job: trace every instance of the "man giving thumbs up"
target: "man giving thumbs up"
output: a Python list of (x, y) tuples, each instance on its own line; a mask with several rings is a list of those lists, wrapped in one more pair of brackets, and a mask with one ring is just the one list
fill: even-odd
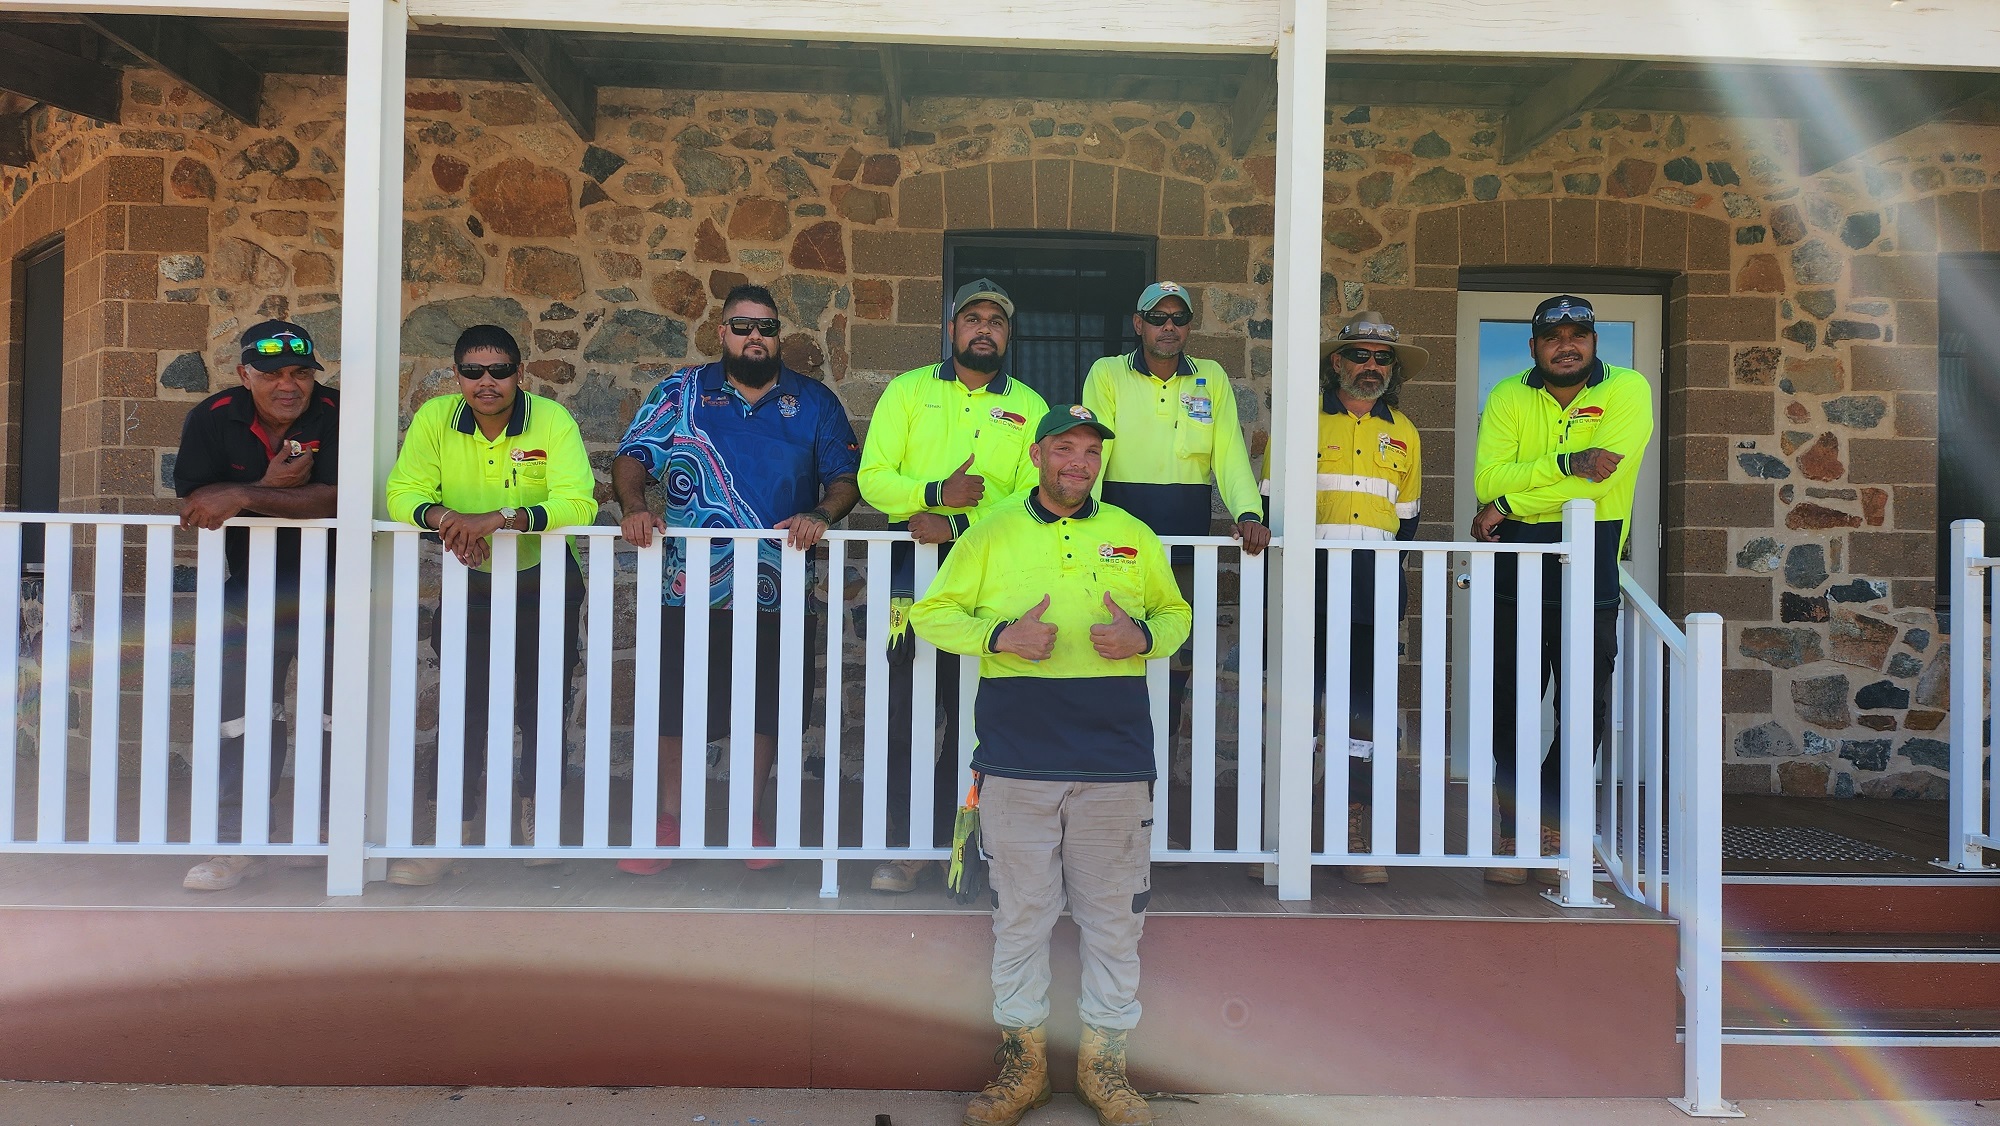
[(947, 651), (980, 657), (981, 678), (975, 709), (982, 840), (995, 897), (994, 1014), (1003, 1036), (1001, 1076), (970, 1102), (966, 1123), (1010, 1123), (1049, 1097), (1045, 1039), (1050, 932), (1066, 901), (1082, 933), (1081, 1041), (1076, 1092), (1108, 1122), (1150, 1123), (1150, 1113), (1125, 1078), (1125, 1038), (1138, 1021), (1139, 940), (1149, 895), (1154, 753), (1145, 661), (1171, 655), (1190, 634), (1191, 617), (1158, 538), (1135, 516), (1091, 498), (1110, 430), (1084, 406), (1056, 406), (1042, 419), (1029, 454), (1039, 476), (1036, 488), (995, 507), (966, 531), (911, 615), (917, 635)]

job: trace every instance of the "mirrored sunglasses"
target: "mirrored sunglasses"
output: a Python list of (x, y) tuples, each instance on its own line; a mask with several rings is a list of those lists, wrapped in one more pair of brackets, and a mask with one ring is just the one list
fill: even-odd
[(1533, 318), (1533, 326), (1538, 328), (1568, 323), (1594, 327), (1595, 317), (1592, 309), (1567, 303), (1563, 303), (1541, 312)]
[(246, 346), (245, 351), (265, 356), (274, 356), (286, 354), (309, 356), (313, 351), (312, 341), (292, 335), (284, 335), (256, 340)]
[(1383, 367), (1392, 367), (1395, 361), (1395, 353), (1391, 350), (1377, 350), (1359, 347), (1349, 347), (1341, 350), (1339, 354), (1349, 362), (1357, 365), (1378, 364)]
[(753, 331), (762, 336), (775, 339), (779, 333), (780, 321), (776, 318), (756, 318), (737, 317), (728, 319), (725, 323), (732, 333), (739, 337), (749, 337)]

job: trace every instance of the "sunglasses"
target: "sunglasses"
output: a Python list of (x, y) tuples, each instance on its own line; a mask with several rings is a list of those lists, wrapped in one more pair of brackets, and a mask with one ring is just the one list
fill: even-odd
[(1571, 323), (1587, 327), (1594, 326), (1595, 318), (1593, 309), (1564, 303), (1545, 310), (1533, 318), (1533, 328), (1548, 327), (1564, 323)]
[(520, 366), (514, 362), (499, 362), (488, 364), (461, 363), (456, 366), (457, 374), (462, 378), (475, 381), (484, 378), (490, 378), (496, 381), (504, 380), (513, 377)]
[(1340, 350), (1339, 355), (1351, 363), (1362, 366), (1374, 363), (1386, 368), (1392, 367), (1395, 361), (1395, 353), (1389, 350), (1378, 350), (1356, 347), (1351, 347)]
[(739, 337), (748, 337), (754, 332), (764, 337), (776, 339), (780, 328), (780, 321), (776, 318), (758, 318), (736, 317), (728, 319), (725, 323), (732, 333)]
[(276, 356), (288, 353), (303, 356), (310, 356), (314, 350), (311, 340), (289, 335), (256, 340), (246, 345), (244, 351), (264, 356)]
[(1185, 310), (1170, 312), (1155, 310), (1151, 310), (1138, 314), (1147, 323), (1154, 326), (1164, 326), (1170, 322), (1174, 325), (1184, 327), (1192, 322), (1192, 312)]

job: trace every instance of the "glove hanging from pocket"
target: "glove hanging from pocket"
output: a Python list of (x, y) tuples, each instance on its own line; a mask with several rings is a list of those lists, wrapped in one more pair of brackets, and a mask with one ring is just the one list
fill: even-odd
[(904, 656), (914, 647), (915, 638), (911, 625), (911, 610), (914, 600), (911, 596), (896, 595), (891, 598), (886, 644), (886, 650), (892, 658)]
[(979, 799), (980, 775), (975, 774), (964, 804), (956, 814), (951, 860), (947, 874), (947, 887), (956, 902), (962, 905), (969, 904), (987, 893), (989, 887), (988, 864), (981, 845)]

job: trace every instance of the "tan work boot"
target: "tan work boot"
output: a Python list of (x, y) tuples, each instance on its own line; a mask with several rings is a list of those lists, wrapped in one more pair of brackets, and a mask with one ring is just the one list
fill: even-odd
[[(1562, 853), (1562, 840), (1560, 830), (1544, 825), (1540, 831), (1540, 842), (1542, 856), (1556, 856)], [(1562, 873), (1559, 868), (1537, 868), (1534, 874), (1537, 881), (1542, 884), (1553, 887), (1560, 886)]]
[[(1525, 883), (1527, 878), (1525, 869), (1517, 867), (1487, 867), (1484, 871), (1484, 881), (1490, 884), (1506, 886), (1517, 886)], [(1503, 836), (1498, 839), (1495, 850), (1496, 856), (1513, 856), (1517, 850), (1515, 837)]]
[(1149, 1106), (1127, 1081), (1125, 1049), (1128, 1031), (1100, 1028), (1084, 1023), (1078, 1053), (1076, 1096), (1095, 1111), (1102, 1126), (1149, 1126), (1153, 1121)]
[[(387, 883), (401, 886), (428, 886), (436, 883), (458, 863), (457, 858), (443, 857), (412, 857), (393, 860), (388, 869)], [(462, 822), (461, 841), (476, 842), (479, 830), (483, 828), (483, 819), (469, 819)]]
[[(519, 818), (523, 845), (534, 845), (536, 823), (535, 798), (522, 798), (519, 803), (521, 812)], [(531, 857), (523, 860), (523, 867), (549, 866), (563, 863), (559, 857)]]
[[(1348, 852), (1353, 853), (1368, 853), (1370, 835), (1366, 825), (1368, 814), (1367, 806), (1359, 803), (1349, 805), (1348, 832)], [(1348, 882), (1359, 885), (1385, 885), (1389, 878), (1388, 868), (1380, 865), (1348, 865), (1343, 870), (1343, 876)]]
[(1028, 1111), (1045, 1105), (1052, 1097), (1048, 1071), (1045, 1027), (1037, 1026), (1032, 1028), (1003, 1028), (1002, 1042), (994, 1057), (1000, 1068), (999, 1075), (971, 1100), (962, 1118), (962, 1126), (1015, 1126)]
[(207, 891), (224, 890), (235, 887), (244, 879), (263, 871), (265, 863), (261, 858), (240, 855), (214, 857), (192, 867), (184, 876), (183, 887), (188, 890)]
[(929, 860), (889, 860), (877, 867), (872, 874), (870, 886), (873, 891), (901, 894), (913, 891), (918, 885), (925, 869), (931, 864)]

